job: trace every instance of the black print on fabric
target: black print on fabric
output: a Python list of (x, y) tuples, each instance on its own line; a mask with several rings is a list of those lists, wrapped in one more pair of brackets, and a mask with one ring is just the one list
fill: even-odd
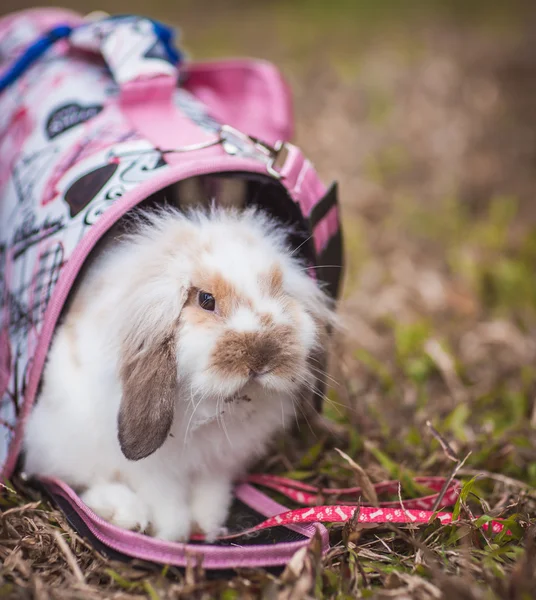
[[(19, 416), (23, 398), (25, 397), (26, 386), (31, 360), (24, 369), (22, 366), (24, 363), (22, 359), (22, 355), (19, 348), (15, 354), (15, 358), (13, 363), (12, 382), (11, 386), (6, 389), (3, 397), (0, 403), (0, 409), (3, 409), (9, 405), (13, 407), (13, 413), (16, 421)], [(11, 432), (15, 432), (14, 424), (2, 419), (0, 425), (5, 427)]]
[(103, 109), (103, 105), (91, 105), (83, 106), (77, 103), (70, 103), (59, 108), (52, 113), (47, 120), (45, 128), (48, 138), (53, 139), (64, 132), (76, 126), (89, 120), (99, 114)]
[(83, 221), (87, 225), (93, 224), (109, 205), (124, 194), (133, 184), (139, 183), (147, 179), (147, 174), (152, 172), (166, 165), (159, 151), (143, 151), (122, 156), (118, 154), (109, 158), (110, 162), (83, 175), (70, 185), (64, 195), (65, 201), (69, 204), (71, 217), (76, 216), (91, 203)]
[(8, 302), (11, 328), (16, 332), (23, 335), (27, 335), (31, 329), (41, 321), (64, 263), (64, 251), (62, 243), (58, 242), (40, 253), (37, 268), (30, 281), (8, 295)]
[[(11, 405), (15, 418), (19, 416), (21, 394), (19, 388), (19, 382), (18, 375), (20, 371), (20, 361), (15, 359), (13, 370), (14, 371), (12, 379), (12, 389), (8, 386), (5, 390), (0, 402), (0, 409), (4, 409)], [(6, 428), (11, 432), (14, 432), (14, 424), (0, 418), (0, 425)]]
[(145, 174), (153, 171), (161, 167), (166, 165), (159, 151), (154, 151), (152, 152), (143, 153), (129, 164), (125, 170), (121, 172), (120, 177), (123, 182), (128, 183), (138, 183), (146, 179)]
[(70, 208), (70, 216), (73, 217), (80, 213), (99, 192), (111, 178), (119, 167), (118, 163), (111, 163), (105, 165), (85, 174), (74, 182), (65, 193), (64, 198)]
[(57, 149), (54, 145), (43, 149), (21, 158), (13, 170), (13, 182), (19, 203), (22, 204), (26, 202), (33, 206), (39, 201), (33, 201), (33, 194), (35, 187), (52, 164), (55, 159), (57, 153)]
[(121, 197), (126, 191), (124, 186), (120, 184), (112, 185), (105, 195), (101, 202), (92, 202), (84, 217), (84, 224), (89, 226), (95, 223), (96, 221), (115, 200)]
[(47, 217), (43, 221), (39, 223), (34, 213), (29, 213), (21, 224), (15, 229), (11, 244), (14, 250), (14, 255), (15, 260), (29, 248), (39, 243), (52, 236), (65, 227), (63, 216), (55, 219)]

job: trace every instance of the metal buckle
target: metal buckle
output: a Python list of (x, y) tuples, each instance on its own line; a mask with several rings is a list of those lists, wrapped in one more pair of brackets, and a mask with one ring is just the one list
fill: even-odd
[(265, 160), (267, 172), (276, 179), (282, 179), (281, 173), (275, 168), (275, 164), (281, 152), (286, 146), (285, 142), (278, 141), (273, 147), (229, 125), (223, 125), (220, 129), (220, 137), (224, 150), (231, 155), (235, 155), (240, 151), (247, 152), (247, 148), (251, 148), (254, 152), (260, 153)]
[[(286, 143), (282, 141), (277, 141), (273, 149), (273, 153), (271, 158), (269, 162), (266, 167), (269, 174), (270, 174), (277, 179), (282, 179), (283, 175), (275, 167), (276, 163), (281, 156), (283, 152), (288, 152), (288, 147)], [(286, 159), (286, 156), (283, 157)]]

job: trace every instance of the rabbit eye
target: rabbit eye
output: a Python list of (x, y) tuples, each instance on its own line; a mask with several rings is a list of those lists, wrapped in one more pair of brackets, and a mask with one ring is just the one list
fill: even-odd
[(199, 291), (198, 298), (199, 305), (204, 309), (208, 311), (215, 311), (215, 298), (209, 293), (203, 291)]

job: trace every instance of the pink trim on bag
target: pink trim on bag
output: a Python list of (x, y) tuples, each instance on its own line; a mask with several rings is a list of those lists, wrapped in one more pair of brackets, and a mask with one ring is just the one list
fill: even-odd
[(334, 205), (323, 218), (319, 221), (314, 229), (314, 240), (317, 253), (321, 252), (327, 244), (330, 239), (336, 234), (339, 229), (339, 215), (338, 206)]
[(286, 161), (280, 171), (282, 178), (290, 182), (294, 182), (290, 189), (290, 193), (292, 197), (299, 201), (304, 216), (308, 217), (319, 198), (322, 198), (326, 193), (327, 189), (316, 173), (310, 161), (306, 159), (299, 149), (292, 144), (287, 144), (288, 154)]
[[(84, 504), (71, 488), (61, 481), (53, 478), (41, 478), (40, 480), (51, 491), (67, 500), (95, 537), (105, 545), (126, 555), (149, 561), (177, 566), (186, 566), (190, 557), (203, 556), (203, 566), (208, 569), (229, 569), (242, 567), (271, 566), (285, 565), (296, 551), (307, 544), (316, 530), (320, 531), (323, 553), (329, 548), (328, 532), (325, 527), (319, 524), (315, 526), (300, 526), (294, 525), (290, 528), (304, 536), (304, 540), (274, 544), (250, 545), (244, 548), (239, 546), (218, 546), (168, 542), (117, 527), (100, 518)], [(279, 514), (285, 508), (248, 485), (242, 483), (235, 492), (237, 498), (264, 516)]]
[(0, 397), (2, 397), (8, 386), (10, 375), (10, 369), (11, 357), (9, 335), (6, 327), (0, 330)]

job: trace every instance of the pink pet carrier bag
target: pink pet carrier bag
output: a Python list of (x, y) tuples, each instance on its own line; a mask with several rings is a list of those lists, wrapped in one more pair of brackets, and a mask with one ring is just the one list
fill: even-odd
[[(224, 176), (239, 177), (247, 183), (248, 195), (277, 216), (295, 224), (302, 253), (315, 265), (341, 264), (341, 242), (335, 187), (327, 191), (312, 166), (288, 140), (293, 130), (289, 93), (278, 71), (266, 62), (239, 60), (200, 64), (185, 62), (172, 43), (172, 30), (148, 19), (130, 16), (88, 20), (72, 12), (54, 9), (38, 9), (14, 14), (0, 20), (0, 274), (3, 284), (0, 338), (0, 463), (6, 478), (17, 468), (24, 422), (36, 398), (49, 344), (69, 291), (88, 254), (104, 233), (132, 208), (145, 201), (168, 197), (175, 182), (195, 176), (205, 176), (211, 186)], [(325, 528), (319, 524), (269, 528), (208, 545), (195, 540), (190, 544), (172, 544), (114, 527), (94, 515), (64, 482), (41, 481), (75, 526), (106, 551), (181, 566), (190, 552), (203, 554), (205, 568), (284, 564), (319, 529), (325, 549), (328, 540)], [(230, 525), (231, 532), (249, 529), (266, 518), (286, 510), (249, 484), (238, 485)], [(329, 292), (336, 297), (339, 283), (339, 269), (326, 269)]]
[[(326, 190), (310, 162), (288, 141), (293, 131), (289, 94), (278, 71), (269, 63), (245, 60), (205, 63), (185, 62), (173, 45), (173, 31), (151, 19), (129, 16), (94, 20), (60, 9), (37, 9), (9, 15), (0, 20), (0, 282), (0, 463), (4, 479), (10, 477), (19, 465), (23, 427), (38, 393), (47, 350), (70, 290), (87, 257), (102, 236), (127, 212), (146, 201), (162, 202), (173, 193), (174, 184), (190, 177), (202, 177), (210, 188), (226, 177), (239, 178), (247, 185), (247, 197), (278, 218), (293, 223), (297, 235), (293, 242), (335, 300), (339, 292), (342, 269), (326, 267), (342, 264), (342, 242), (335, 184)], [(237, 486), (228, 526), (229, 534), (208, 545), (198, 538), (186, 544), (166, 542), (114, 526), (96, 516), (64, 482), (47, 478), (36, 482), (66, 514), (71, 524), (106, 555), (124, 559), (135, 558), (181, 567), (193, 556), (201, 556), (204, 568), (219, 570), (258, 566), (273, 567), (283, 565), (317, 533), (324, 552), (328, 549), (328, 532), (321, 522), (344, 522), (353, 517), (364, 523), (426, 523), (433, 515), (450, 522), (451, 514), (429, 512), (456, 501), (459, 483), (434, 477), (420, 480), (434, 491), (429, 497), (401, 502), (386, 502), (377, 507), (357, 506), (360, 488), (320, 490), (306, 484), (268, 475), (253, 475)], [(257, 486), (271, 489), (305, 507), (289, 511), (261, 492)], [(351, 498), (343, 505), (319, 506), (321, 498)], [(378, 485), (378, 492), (397, 493), (397, 481)]]

